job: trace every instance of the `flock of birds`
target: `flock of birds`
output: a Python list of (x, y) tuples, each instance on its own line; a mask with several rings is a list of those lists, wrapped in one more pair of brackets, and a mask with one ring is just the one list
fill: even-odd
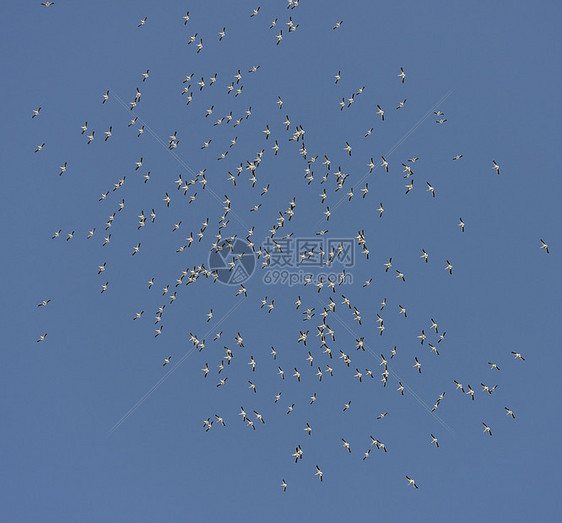
[[(352, 356), (341, 349), (334, 355), (335, 331), (329, 324), (337, 306), (349, 309), (358, 325), (362, 325), (362, 314), (349, 297), (341, 294), (342, 302), (337, 304), (330, 294), (320, 307), (303, 305), (306, 300), (297, 295), (295, 309), (302, 309), (303, 321), (311, 321), (317, 314), (322, 318), (316, 328), (321, 354), (314, 356), (308, 344), (310, 330), (300, 330), (294, 341), (306, 348), (306, 364), (316, 370), (315, 376), (320, 383), (325, 376), (334, 376), (334, 356), (346, 367), (351, 367)], [(327, 155), (317, 162), (319, 155), (311, 156), (305, 144), (305, 129), (298, 123), (290, 133), (291, 121), (287, 114), (283, 123), (288, 134), (287, 140), (295, 143), (304, 165), (304, 176), (309, 186), (314, 181), (314, 167), (321, 163), (325, 172), (320, 181), (321, 186), (330, 179), (334, 181), (334, 193), (342, 190), (350, 175), (340, 168), (334, 170)], [(188, 286), (203, 276), (215, 283), (218, 277), (217, 272), (200, 263), (179, 273), (175, 282), (166, 284), (161, 291), (170, 301), (158, 307), (155, 317), (155, 338), (162, 334), (165, 309), (174, 303), (180, 286)], [(224, 171), (235, 192), (243, 170), (249, 171), (249, 182), (252, 188), (257, 184), (260, 163), (266, 154), (261, 142), (256, 156)], [(297, 204), (295, 195), (284, 210), (279, 210), (269, 232), (276, 252), (283, 253), (282, 240), (288, 240), (294, 233), (280, 234), (296, 213)], [(217, 80), (219, 74), (197, 80), (194, 73), (189, 73), (180, 82), (179, 90), (188, 107), (195, 96), (202, 96)], [(226, 345), (216, 364), (218, 389), (228, 383), (227, 369), (235, 357), (244, 358), (244, 339), (238, 331), (233, 339), (239, 349), (233, 350)], [(180, 174), (175, 182), (176, 191), (191, 204), (196, 200), (198, 191), (207, 189), (206, 167), (187, 180)], [(232, 210), (231, 200), (226, 194), (222, 202), (224, 211), (218, 220), (218, 229), (211, 246), (212, 251), (231, 250), (237, 235), (227, 236), (222, 232), (229, 224), (228, 217)], [(426, 334), (425, 328), (421, 328), (417, 337), (420, 345), (428, 348), (434, 356), (439, 356), (438, 346), (445, 340), (446, 331), (440, 330), (436, 321), (432, 317), (427, 327), (432, 333)], [(150, 213), (139, 212), (137, 231), (156, 221), (159, 202), (163, 213), (173, 201), (168, 191), (162, 196), (158, 196)], [(128, 107), (132, 116), (127, 126), (135, 126), (137, 137), (141, 137), (148, 127), (133, 112), (142, 102), (141, 88), (137, 86)], [(252, 116), (252, 106), (235, 117), (232, 111), (215, 119), (213, 126), (230, 125), (234, 129)], [(262, 261), (261, 269), (270, 267), (272, 253), (253, 242), (254, 226), (245, 237), (249, 249)], [(254, 409), (250, 413), (240, 406), (239, 418), (252, 430), (266, 422), (266, 416)], [(198, 230), (191, 231), (175, 252), (180, 253), (197, 241), (201, 243), (210, 222), (207, 217)], [(121, 198), (105, 223), (101, 248), (110, 243), (112, 235), (108, 231), (125, 206), (125, 199)], [(339, 281), (306, 279), (303, 286), (314, 285), (319, 295), (325, 286), (333, 294), (346, 277), (343, 269)], [(403, 177), (408, 180), (404, 190), (407, 195), (414, 189), (414, 165), (420, 158), (414, 157), (401, 163)], [(380, 354), (381, 384), (386, 388), (391, 372), (390, 362), (397, 355), (397, 349), (395, 345), (389, 355)], [(242, 96), (244, 75), (238, 67), (226, 87), (226, 95)], [(281, 137), (276, 138), (268, 123), (263, 130), (264, 143), (271, 144), (273, 159), (279, 154)], [(324, 266), (331, 266), (341, 252), (341, 246), (325, 252), (321, 249), (320, 256)], [(203, 421), (203, 428), (207, 432), (217, 425), (226, 426), (225, 416), (214, 414)], [(363, 451), (363, 461), (368, 458), (373, 448), (387, 453), (387, 444), (370, 435), (370, 447)], [(366, 88), (362, 87), (338, 103), (341, 111), (350, 108)], [(380, 161), (371, 158), (367, 164), (370, 173), (379, 166), (387, 173), (391, 170), (390, 162), (382, 155)], [(370, 260), (365, 231), (359, 230), (354, 238), (366, 259)], [(355, 371), (354, 378), (361, 382), (375, 377), (373, 370), (353, 365)], [(101, 194), (98, 202), (104, 202), (112, 193), (123, 189), (126, 179), (124, 175), (108, 190)], [(455, 389), (474, 400), (476, 393), (471, 385), (452, 380)], [(85, 136), (87, 146), (98, 138), (86, 121), (77, 131)], [(203, 38), (196, 32), (185, 41), (187, 45), (195, 44), (197, 55), (203, 50)], [(388, 303), (384, 297), (375, 321), (381, 337), (385, 328), (382, 312)], [(190, 332), (190, 340), (194, 348), (200, 352), (205, 348), (205, 338)], [(237, 142), (237, 136), (233, 136), (227, 148), (216, 155), (216, 161), (224, 161)], [(363, 336), (355, 338), (355, 349), (359, 352), (371, 351)], [(181, 142), (175, 130), (167, 141), (168, 150), (174, 151)], [(51, 239), (64, 238), (69, 241), (75, 237), (75, 230), (64, 233), (58, 228)], [(260, 299), (259, 305), (270, 313), (274, 310), (274, 299)], [(313, 249), (297, 253), (301, 263), (318, 254)], [(299, 26), (290, 15), (285, 23), (288, 34), (296, 31)], [(245, 299), (250, 293), (241, 283), (234, 294), (237, 299)], [(290, 455), (297, 464), (304, 456), (300, 443)], [(295, 365), (289, 373), (298, 382), (307, 378)], [(240, 262), (242, 254), (231, 256), (228, 267), (231, 272)], [(411, 362), (414, 372), (422, 374), (422, 364), (416, 355)], [(399, 67), (397, 87), (405, 83), (407, 76), (403, 67)], [(444, 113), (437, 109), (435, 124), (442, 125), (447, 122)], [(492, 395), (498, 386), (481, 383), (482, 391)], [(113, 125), (103, 132), (103, 140), (107, 142), (113, 138)], [(100, 104), (105, 105), (112, 97), (109, 89), (100, 96)], [(442, 268), (452, 277), (454, 265), (447, 259)], [(227, 27), (222, 27), (216, 37), (220, 42), (228, 36)], [(377, 104), (375, 113), (384, 123), (386, 111)], [(211, 366), (206, 361), (201, 371), (205, 379), (211, 374)], [(256, 372), (257, 360), (251, 354), (248, 363), (252, 373)], [(188, 11), (179, 21), (185, 26), (193, 24)], [(347, 140), (341, 149), (351, 157), (354, 150)], [(435, 187), (427, 180), (427, 192), (435, 199), (437, 194)], [(328, 224), (333, 211), (327, 205), (322, 217)], [(138, 242), (130, 248), (132, 257), (140, 252), (142, 243)], [(206, 119), (214, 114), (215, 104), (211, 104), (202, 116)], [(316, 464), (314, 474), (322, 483), (325, 474)], [(281, 28), (274, 38), (276, 47), (282, 42), (284, 34)], [(106, 293), (110, 287), (109, 279), (100, 284), (99, 292)], [(105, 274), (108, 262), (104, 261), (97, 268), (97, 275)], [(445, 396), (445, 391), (435, 401), (432, 412), (438, 409)], [(131, 167), (137, 172), (144, 165), (142, 156)], [(299, 4), (299, 0), (288, 0), (287, 8), (293, 11)], [(67, 175), (68, 163), (64, 161), (59, 170), (59, 176)], [(351, 443), (341, 437), (343, 449), (352, 453)], [(201, 151), (209, 148), (214, 138), (210, 137), (201, 144)], [(492, 437), (492, 428), (482, 420), (483, 432)], [(89, 240), (97, 236), (96, 227), (92, 227), (85, 236)], [(396, 279), (406, 282), (405, 274), (395, 267)], [(360, 189), (362, 198), (367, 198), (369, 187), (367, 182)], [(248, 389), (257, 395), (258, 389), (253, 381), (248, 380)], [(500, 165), (493, 159), (490, 167), (500, 176)], [(141, 309), (132, 316), (133, 321), (141, 320), (145, 311)], [(149, 78), (149, 68), (140, 75), (142, 86)], [(261, 14), (259, 6), (248, 14), (253, 20)], [(323, 205), (328, 196), (328, 191), (324, 187), (319, 197)], [(279, 365), (277, 371), (280, 380), (286, 380), (285, 370)], [(32, 111), (32, 120), (42, 115), (42, 106)], [(418, 485), (412, 477), (406, 475), (407, 484), (417, 489)], [(171, 232), (179, 231), (183, 224), (181, 219), (171, 227)], [(420, 257), (425, 263), (429, 263), (429, 254), (423, 248)], [(390, 257), (383, 266), (386, 273), (394, 266)], [(489, 368), (497, 373), (501, 369), (495, 362), (488, 362)], [(406, 388), (399, 380), (396, 391), (403, 396)], [(398, 312), (406, 319), (407, 309), (398, 303)], [(430, 443), (439, 448), (438, 438), (430, 433)], [(206, 323), (213, 321), (213, 308), (206, 313)], [(521, 353), (513, 351), (514, 360), (526, 361)], [(515, 420), (514, 411), (505, 405), (506, 415)], [(354, 198), (353, 185), (342, 200)], [(168, 355), (162, 362), (163, 367), (170, 364), (174, 356)], [(309, 436), (313, 433), (313, 427), (307, 422), (304, 431)], [(248, 74), (254, 74), (261, 68), (258, 64), (248, 69)], [(248, 210), (255, 213), (262, 207), (259, 201)], [(377, 210), (379, 219), (383, 217), (384, 208), (381, 201)], [(540, 238), (540, 247), (548, 254), (549, 246)], [(149, 23), (146, 16), (138, 22), (139, 29)], [(46, 308), (52, 299), (44, 299), (37, 306)], [(155, 277), (149, 277), (147, 287), (151, 290), (155, 283)], [(36, 147), (35, 153), (40, 153), (47, 146), (44, 142)], [(406, 99), (402, 99), (394, 110), (400, 110), (406, 105)], [(465, 232), (465, 223), (460, 217), (458, 225), (461, 232)], [(276, 104), (281, 111), (284, 101), (277, 95)], [(261, 189), (260, 198), (267, 194), (270, 184)], [(286, 414), (290, 414), (296, 406), (293, 402), (287, 407)], [(334, 77), (337, 85), (343, 75), (339, 70)], [(276, 17), (270, 24), (270, 29), (276, 28), (279, 21)], [(332, 25), (334, 31), (342, 27), (343, 20)], [(276, 360), (278, 351), (271, 346), (271, 357)], [(145, 185), (150, 179), (150, 170), (143, 175)], [(282, 391), (272, 399), (275, 404), (281, 400)], [(384, 411), (376, 418), (380, 421), (390, 413)], [(315, 392), (310, 398), (310, 406), (318, 399)], [(41, 6), (52, 7), (55, 2), (41, 2)], [(47, 337), (46, 331), (36, 341), (43, 342)], [(223, 336), (221, 331), (214, 336), (213, 343)], [(349, 400), (343, 407), (344, 412), (352, 407)], [(451, 160), (460, 161), (464, 155), (458, 154)], [(320, 230), (315, 233), (321, 237), (329, 230)], [(284, 478), (281, 485), (284, 492), (288, 487)], [(372, 281), (371, 277), (361, 287), (368, 287)], [(368, 137), (373, 131), (372, 126), (363, 136)], [(320, 358), (325, 359), (321, 365), (313, 363)]]

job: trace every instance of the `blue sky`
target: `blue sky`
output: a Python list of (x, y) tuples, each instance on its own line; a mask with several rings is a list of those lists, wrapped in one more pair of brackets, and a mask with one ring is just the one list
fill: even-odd
[[(249, 18), (259, 2), (158, 2), (57, 2), (47, 9), (38, 2), (5, 2), (2, 19), (3, 83), (0, 212), (3, 228), (1, 392), (3, 477), (0, 498), (2, 518), (11, 521), (256, 521), (380, 519), (417, 521), (554, 519), (561, 510), (557, 488), (560, 422), (557, 398), (560, 363), (560, 178), (555, 168), (560, 139), (559, 2), (542, 2), (539, 10), (524, 3), (384, 2), (302, 0), (290, 11), (284, 1), (263, 2), (257, 16)], [(192, 284), (173, 287), (182, 270), (206, 263), (222, 213), (225, 193), (232, 204), (223, 236), (244, 238), (252, 225), (256, 250), (294, 196), (295, 214), (276, 235), (309, 238), (327, 228), (326, 238), (353, 238), (364, 229), (370, 259), (357, 246), (352, 285), (327, 288), (265, 284), (261, 257), (242, 298), (236, 288), (201, 277)], [(330, 296), (337, 305), (326, 321), (335, 332), (332, 361), (322, 352), (316, 328)], [(233, 187), (226, 174), (265, 149), (253, 189), (245, 169)], [(288, 140), (297, 124), (303, 127), (314, 180), (308, 184), (299, 144)], [(333, 173), (322, 185), (324, 155), (349, 176), (338, 193)], [(188, 181), (204, 168), (207, 186), (191, 185), (186, 196), (174, 186), (179, 173)], [(414, 189), (406, 196), (401, 164), (414, 156)], [(367, 179), (369, 159), (383, 156), (391, 163), (388, 175), (379, 165)], [(238, 97), (225, 91), (239, 68), (244, 88)], [(385, 443), (388, 453), (373, 448), (367, 461), (360, 459), (370, 444), (369, 434)], [(154, 312), (165, 303), (162, 335), (155, 339)], [(390, 375), (385, 389), (380, 381), (380, 353), (388, 359)], [(182, 80), (191, 72), (193, 100), (187, 107)], [(216, 374), (226, 346), (235, 353), (230, 366)], [(475, 389), (475, 401), (455, 390), (454, 379)], [(205, 433), (202, 421), (217, 414), (226, 421)], [(361, 326), (342, 302), (343, 293), (361, 313)], [(351, 107), (340, 111), (338, 103), (364, 86)], [(256, 423), (255, 432), (237, 416), (241, 405)], [(203, 351), (193, 350), (189, 332), (206, 339)], [(438, 346), (430, 317), (448, 334)], [(204, 41), (200, 54), (186, 41), (195, 33)], [(335, 372), (319, 381), (314, 372), (329, 363)], [(372, 370), (375, 378), (354, 379), (355, 368)], [(138, 86), (143, 96), (133, 112), (127, 108)], [(259, 304), (265, 295), (276, 304), (271, 314)], [(180, 143), (171, 153), (166, 144), (175, 130)], [(369, 351), (356, 351), (354, 339), (363, 337)], [(305, 454), (296, 465), (291, 455), (298, 444)], [(316, 307), (314, 318), (303, 322), (303, 309)], [(303, 330), (310, 330), (306, 348), (296, 340)], [(384, 318), (385, 334), (378, 335), (376, 313)], [(136, 230), (141, 209), (148, 218), (145, 228)], [(194, 245), (176, 253), (191, 231)], [(429, 411), (441, 392), (446, 394), (433, 416)], [(338, 357), (340, 349), (352, 358), (349, 369)], [(482, 391), (481, 383), (499, 386), (491, 396)], [(206, 218), (210, 222), (200, 243), (196, 236)], [(232, 110), (233, 122), (212, 125)], [(435, 124), (437, 109), (445, 113), (446, 123)], [(404, 475), (414, 478), (420, 489), (409, 488)], [(251, 105), (251, 117), (232, 127)], [(377, 103), (386, 111), (384, 123), (375, 112)], [(323, 470), (323, 483), (314, 476), (315, 464)], [(417, 338), (422, 328), (429, 337), (422, 346)], [(483, 434), (482, 421), (491, 426), (493, 437)], [(539, 247), (541, 237), (549, 244), (549, 256)], [(426, 192), (426, 181), (435, 187), (436, 199)], [(416, 356), (422, 364), (421, 376), (412, 366)], [(396, 390), (399, 379), (407, 387), (403, 397)], [(113, 212), (117, 214), (109, 231), (104, 224)], [(116, 192), (110, 189), (124, 176), (126, 182)], [(405, 273), (405, 283), (395, 278), (395, 268)], [(344, 196), (352, 185), (356, 191), (351, 202)], [(287, 32), (289, 15), (299, 29)], [(203, 76), (207, 85), (201, 92), (195, 83)], [(351, 455), (342, 447), (341, 437), (351, 444)], [(429, 253), (429, 264), (419, 258), (423, 248)], [(383, 265), (391, 256), (393, 267), (386, 274)], [(514, 360), (511, 351), (521, 352), (526, 361)], [(266, 423), (255, 420), (252, 410), (262, 413)], [(428, 349), (427, 342), (437, 345), (439, 357)], [(354, 149), (350, 158), (344, 149), (347, 140)], [(314, 357), (314, 367), (305, 360), (309, 349)], [(280, 27), (284, 40), (274, 45)], [(233, 339), (240, 332), (244, 349)], [(366, 180), (370, 191), (360, 198)]]

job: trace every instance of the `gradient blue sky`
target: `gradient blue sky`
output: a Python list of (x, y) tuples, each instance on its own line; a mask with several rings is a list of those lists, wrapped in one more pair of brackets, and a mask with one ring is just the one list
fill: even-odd
[[(309, 521), (380, 520), (398, 521), (553, 520), (560, 514), (559, 386), (561, 289), (560, 180), (556, 162), (560, 147), (560, 2), (484, 2), (387, 2), (303, 0), (295, 10), (287, 10), (285, 1), (263, 2), (258, 17), (248, 17), (259, 1), (165, 2), (129, 1), (57, 2), (48, 9), (35, 2), (3, 2), (0, 25), (3, 69), (1, 117), (2, 337), (0, 388), (2, 468), (0, 514), (4, 521)], [(260, 268), (247, 283), (248, 298), (235, 298), (235, 289), (203, 279), (180, 288), (173, 306), (160, 290), (186, 268), (205, 262), (223, 210), (210, 191), (233, 202), (224, 236), (243, 236), (254, 225), (256, 246), (295, 196), (295, 217), (279, 233), (305, 237), (327, 228), (331, 237), (353, 237), (364, 228), (371, 259), (358, 255), (353, 288), (323, 289), (264, 285)], [(311, 185), (304, 178), (305, 165), (282, 122), (286, 116), (303, 127), (309, 156), (326, 154), (350, 176), (338, 194), (333, 180), (320, 186), (324, 168), (316, 161)], [(317, 381), (314, 370), (328, 361), (314, 333), (329, 295), (338, 305), (327, 321), (336, 333), (335, 356), (341, 348), (352, 357), (351, 368), (333, 359), (334, 377)], [(335, 205), (367, 172), (368, 159), (388, 155), (390, 173), (375, 169), (364, 200), (357, 186), (353, 201)], [(190, 206), (173, 184), (179, 172), (186, 181), (205, 167), (208, 185)], [(266, 148), (253, 190), (245, 170), (234, 189), (225, 174)], [(415, 339), (422, 328), (429, 334), (431, 316), (447, 334), (437, 357)], [(143, 96), (135, 111), (147, 128), (140, 139), (117, 98), (130, 102), (138, 86)], [(225, 387), (215, 387), (224, 344), (235, 352)], [(252, 432), (237, 416), (240, 407), (261, 412), (267, 422)], [(380, 384), (379, 356), (397, 345), (387, 388)], [(400, 164), (415, 155), (415, 189), (406, 197)], [(191, 230), (195, 235), (207, 216), (210, 223), (203, 240), (181, 253), (175, 252)], [(249, 105), (253, 115), (238, 127), (211, 125), (221, 115), (242, 116)], [(111, 243), (101, 248), (105, 223), (123, 197), (127, 203), (110, 229)], [(298, 294), (318, 315), (307, 323), (293, 306)], [(311, 370), (297, 332), (307, 329), (315, 364)], [(244, 90), (237, 99), (225, 89), (240, 68)], [(204, 432), (202, 420), (218, 412), (228, 425)], [(389, 452), (374, 451), (362, 462), (371, 434), (385, 443)], [(157, 221), (137, 231), (137, 214), (156, 209)], [(155, 340), (154, 311), (165, 302), (163, 334)], [(182, 79), (193, 71), (193, 102), (186, 108)], [(379, 337), (374, 316), (385, 296), (385, 334)], [(173, 156), (155, 137), (165, 140), (177, 129), (180, 143)], [(325, 186), (333, 213), (327, 225), (318, 195)], [(340, 300), (342, 291), (362, 313), (361, 327)], [(475, 388), (476, 401), (454, 390), (453, 378)], [(338, 101), (365, 86), (350, 109), (339, 112)], [(190, 331), (207, 340), (205, 350), (191, 353)], [(97, 135), (89, 147), (79, 130), (85, 119)], [(196, 80), (218, 73), (217, 83), (199, 92)], [(354, 368), (372, 368), (376, 378), (355, 381)], [(201, 53), (185, 43), (194, 32), (204, 39)], [(215, 161), (234, 135), (239, 139), (224, 161)], [(432, 112), (438, 102), (448, 121), (436, 126)], [(426, 410), (444, 390), (446, 395), (434, 417)], [(276, 302), (271, 315), (258, 306), (264, 295)], [(362, 335), (372, 352), (356, 352), (354, 339)], [(125, 420), (127, 412), (160, 382), (152, 394)], [(409, 387), (403, 398), (397, 391), (396, 374)], [(300, 443), (304, 458), (296, 465), (290, 456)], [(491, 396), (481, 391), (480, 382), (499, 387)], [(290, 15), (300, 28), (289, 34), (285, 25)], [(245, 349), (235, 348), (235, 333), (243, 334)], [(421, 376), (412, 367), (414, 355), (423, 363)], [(387, 111), (383, 123), (375, 113), (377, 103)], [(425, 190), (427, 180), (437, 189), (435, 200)], [(317, 463), (325, 474), (322, 485), (314, 475)], [(404, 475), (414, 477), (420, 489), (409, 488)], [(394, 268), (385, 274), (383, 263), (392, 255)], [(394, 266), (406, 274), (405, 284), (395, 278)], [(408, 74), (404, 86), (397, 77), (401, 65)], [(282, 148), (276, 158), (270, 149), (276, 138)], [(422, 247), (431, 255), (427, 266), (419, 257)], [(550, 256), (540, 249), (539, 237), (549, 243)], [(447, 258), (454, 264), (452, 277), (443, 269)], [(110, 189), (124, 175), (127, 181), (117, 192)], [(354, 147), (351, 159), (343, 149), (346, 139)], [(482, 433), (482, 420), (492, 428), (492, 438)], [(284, 39), (277, 47), (274, 36), (282, 26)], [(105, 143), (102, 134), (112, 124), (113, 136)], [(513, 360), (512, 350), (524, 353), (525, 362)], [(381, 200), (386, 210), (381, 220), (375, 211)], [(342, 436), (352, 445), (350, 456), (341, 445)], [(96, 267), (106, 260), (107, 271), (98, 277)], [(273, 135), (266, 142), (262, 131), (268, 123)], [(251, 354), (258, 364), (254, 374), (247, 363)], [(299, 384), (291, 375), (296, 366), (303, 376)], [(398, 303), (408, 308), (406, 320), (398, 313)], [(206, 380), (200, 370), (207, 361), (211, 371)], [(504, 405), (514, 409), (515, 421), (505, 415)], [(286, 380), (277, 377), (277, 364), (285, 368)], [(248, 378), (256, 382), (257, 394), (247, 389)], [(102, 106), (100, 97), (109, 88), (111, 98)], [(487, 361), (496, 361), (502, 371), (489, 370)], [(173, 199), (169, 209), (162, 200), (167, 191)], [(460, 215), (467, 226), (464, 235), (457, 226)], [(192, 18), (185, 27), (181, 18), (188, 9)], [(143, 246), (134, 258), (129, 254), (139, 241)], [(430, 432), (438, 436), (440, 448), (432, 446)], [(498, 177), (492, 167), (493, 158), (502, 166)], [(217, 330), (225, 331), (219, 342), (211, 342)], [(69, 169), (59, 178), (59, 168), (66, 160)], [(274, 344), (279, 360), (274, 361), (268, 352)], [(308, 398), (316, 391), (319, 400), (311, 407)], [(151, 76), (143, 83), (140, 75), (149, 67)], [(310, 438), (303, 430), (307, 422), (314, 428)], [(218, 42), (223, 25), (228, 35)], [(393, 108), (406, 97), (405, 108)], [(143, 168), (133, 170), (142, 155)], [(160, 365), (171, 354), (171, 366)]]

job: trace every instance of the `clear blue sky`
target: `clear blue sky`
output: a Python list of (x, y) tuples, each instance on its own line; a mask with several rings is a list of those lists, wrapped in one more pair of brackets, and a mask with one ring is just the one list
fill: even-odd
[[(556, 166), (560, 148), (560, 2), (485, 2), (388, 2), (304, 0), (291, 11), (282, 0), (263, 2), (257, 17), (249, 17), (260, 1), (156, 2), (58, 1), (47, 9), (38, 2), (3, 2), (0, 37), (3, 60), (1, 120), (2, 334), (0, 389), (2, 468), (0, 514), (4, 521), (318, 521), (372, 520), (400, 521), (553, 520), (559, 515), (560, 416), (559, 397), (561, 285), (560, 198), (562, 183)], [(236, 288), (200, 277), (193, 285), (173, 287), (182, 270), (207, 262), (226, 194), (233, 204), (222, 236), (244, 237), (253, 224), (256, 248), (295, 196), (295, 216), (277, 234), (306, 238), (325, 228), (330, 238), (352, 238), (364, 228), (370, 260), (357, 249), (353, 286), (321, 289), (264, 284), (261, 264), (246, 285), (248, 297), (235, 297)], [(335, 333), (332, 362), (322, 353), (316, 328), (331, 295), (337, 308), (326, 320)], [(254, 189), (245, 169), (234, 188), (225, 174), (265, 149)], [(319, 154), (309, 186), (297, 143), (288, 141), (296, 125), (303, 125), (308, 158)], [(350, 176), (338, 193), (333, 174), (322, 184), (324, 154)], [(190, 186), (187, 197), (173, 185), (180, 172), (185, 181), (206, 167), (207, 188)], [(380, 166), (371, 174), (366, 199), (360, 198), (370, 156), (379, 164), (381, 154), (391, 163), (388, 175)], [(386, 389), (380, 383), (380, 356), (397, 345)], [(414, 157), (414, 190), (406, 196), (401, 164)], [(266, 420), (253, 431), (237, 415), (242, 404), (251, 418), (255, 408)], [(447, 333), (436, 357), (426, 345), (435, 342), (430, 317)], [(138, 86), (142, 94), (134, 127), (127, 107)], [(367, 461), (360, 458), (370, 445), (369, 434), (385, 443), (388, 453), (373, 449)], [(244, 88), (238, 97), (225, 91), (239, 68)], [(216, 374), (226, 344), (235, 353), (231, 365)], [(155, 310), (165, 303), (162, 335), (155, 339)], [(203, 419), (220, 414), (227, 424), (203, 431)], [(187, 107), (182, 80), (191, 72), (193, 100)], [(455, 390), (454, 379), (475, 389), (475, 401)], [(340, 112), (338, 102), (364, 86), (351, 107)], [(189, 332), (207, 341), (203, 352), (192, 351)], [(361, 326), (342, 302), (342, 292), (361, 313)], [(318, 382), (315, 371), (329, 362), (335, 371)], [(107, 233), (103, 227), (122, 199), (126, 201)], [(195, 33), (204, 41), (200, 54), (186, 41)], [(355, 368), (372, 370), (376, 378), (354, 379)], [(180, 143), (172, 154), (165, 145), (175, 130)], [(259, 303), (265, 295), (276, 304), (270, 315)], [(299, 443), (305, 455), (296, 465), (290, 456)], [(362, 336), (370, 350), (356, 352), (354, 339)], [(196, 238), (192, 246), (176, 253), (191, 231)], [(316, 317), (303, 322), (302, 309), (316, 307)], [(300, 330), (310, 329), (306, 349), (297, 340)], [(433, 416), (428, 410), (443, 391), (446, 395)], [(444, 111), (447, 122), (438, 126), (432, 110)], [(377, 334), (376, 312), (384, 318), (384, 335)], [(349, 368), (337, 357), (341, 349), (353, 359)], [(200, 243), (196, 234), (207, 217), (210, 223)], [(141, 209), (148, 218), (145, 228), (136, 230)], [(356, 183), (354, 199), (337, 204)], [(212, 125), (232, 110), (233, 122)], [(397, 391), (397, 376), (408, 387), (403, 397)], [(251, 105), (252, 117), (232, 127)], [(416, 337), (423, 328), (428, 338), (422, 347)], [(386, 111), (384, 123), (375, 112), (377, 103)], [(317, 464), (325, 474), (322, 484), (314, 474)], [(499, 386), (490, 396), (480, 383)], [(541, 237), (549, 244), (549, 256), (539, 247)], [(420, 489), (409, 487), (404, 475), (414, 478)], [(426, 181), (435, 187), (436, 199), (426, 192)], [(237, 331), (244, 337), (244, 349), (235, 344)], [(416, 356), (422, 364), (421, 376), (412, 366)], [(383, 263), (391, 256), (393, 268), (386, 274)], [(482, 421), (491, 426), (493, 437), (483, 433)], [(395, 278), (395, 268), (405, 273), (405, 283)], [(289, 15), (299, 29), (288, 33)], [(327, 204), (333, 212), (328, 223), (323, 216)], [(454, 267), (452, 277), (444, 268), (448, 258)], [(201, 370), (207, 361), (211, 372), (205, 380)], [(287, 373), (283, 382), (276, 372), (279, 364)], [(430, 254), (426, 265), (420, 257), (422, 247)], [(311, 368), (305, 358), (309, 349), (315, 358)], [(511, 351), (521, 352), (526, 361), (514, 360)], [(277, 139), (281, 150), (275, 157), (271, 148)], [(351, 444), (351, 455), (342, 446), (341, 437)], [(350, 158), (344, 149), (347, 140), (354, 149)], [(162, 200), (167, 191), (172, 200), (168, 209)], [(461, 216), (467, 228), (462, 234), (457, 224)], [(110, 190), (125, 175), (123, 188)], [(141, 119), (146, 131), (136, 138)], [(284, 40), (274, 45), (280, 27)]]

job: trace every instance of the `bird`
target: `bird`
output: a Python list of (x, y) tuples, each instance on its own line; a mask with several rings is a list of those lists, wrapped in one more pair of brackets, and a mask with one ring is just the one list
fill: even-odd
[(459, 218), (459, 222), (458, 226), (461, 228), (461, 232), (464, 232), (465, 230), (465, 225), (462, 219), (462, 218), (463, 217)]
[(39, 108), (33, 110), (32, 119), (38, 116), (41, 110), (41, 107), (37, 107)]
[(484, 431), (482, 432), (486, 432), (491, 436), (492, 436), (492, 432), (489, 426), (486, 425), (486, 423), (482, 422), (483, 427), (484, 425)]
[(437, 448), (439, 447), (439, 444), (437, 438), (432, 434), (430, 434), (432, 441), (433, 445), (434, 443)]
[(436, 198), (435, 197), (435, 191), (433, 186), (428, 182), (426, 182), (428, 189), (426, 191), (431, 193), (432, 197)]
[(516, 352), (512, 351), (511, 353), (514, 355), (515, 359), (518, 359), (522, 361), (525, 361), (525, 359), (522, 355), (521, 353)]
[(401, 78), (401, 83), (404, 83), (406, 75), (404, 71), (403, 67), (400, 67), (400, 72), (397, 76)]
[(515, 418), (513, 411), (508, 408), (509, 407), (504, 407), (505, 411), (506, 411), (506, 415), (511, 416), (514, 420)]
[[(382, 121), (384, 121), (384, 112), (380, 106), (380, 105), (377, 104), (377, 114), (379, 114), (381, 118)], [(384, 159), (383, 160), (384, 162)], [(386, 166), (385, 167), (386, 169)]]
[(500, 173), (500, 167), (496, 162), (494, 159), (492, 162), (497, 175), (501, 174)]
[(319, 465), (315, 465), (316, 469), (315, 475), (318, 476), (320, 481), (322, 482), (323, 480), (323, 473), (318, 466)]
[(338, 22), (333, 26), (333, 28), (334, 30), (339, 28), (343, 23), (343, 20), (342, 20)]
[(384, 156), (381, 156), (382, 161), (382, 165), (387, 173), (389, 172), (389, 164), (387, 160), (386, 160)]
[(139, 21), (138, 26), (139, 27), (143, 26), (146, 22), (147, 21), (147, 17), (145, 17), (145, 18)]
[(347, 453), (351, 453), (351, 449), (349, 444), (345, 439), (341, 438), (343, 447), (349, 452)]
[(416, 484), (414, 479), (411, 478), (407, 475), (405, 476), (409, 484), (410, 485), (415, 488), (417, 489), (418, 488), (417, 484)]
[(55, 2), (48, 1), (46, 2), (41, 2), (41, 5), (47, 7), (49, 7), (55, 4)]
[(283, 478), (282, 480), (282, 484), (281, 485), (284, 493), (285, 491), (286, 493), (287, 485), (287, 484)]
[(162, 365), (165, 366), (170, 363), (171, 357), (172, 356), (167, 356), (169, 357), (165, 358)]
[(42, 150), (43, 148), (43, 147), (47, 144), (43, 143), (39, 145), (38, 145), (35, 150), (34, 152), (36, 153)]
[(51, 302), (51, 299), (46, 299), (48, 300), (44, 300), (38, 304), (39, 307), (43, 306), (43, 307), (47, 305), (47, 304)]
[(544, 249), (547, 254), (549, 254), (549, 249), (547, 244), (541, 239), (540, 240), (541, 244), (541, 248)]
[(39, 337), (39, 338), (35, 341), (40, 342), (44, 341), (47, 335), (47, 333), (45, 333)]

